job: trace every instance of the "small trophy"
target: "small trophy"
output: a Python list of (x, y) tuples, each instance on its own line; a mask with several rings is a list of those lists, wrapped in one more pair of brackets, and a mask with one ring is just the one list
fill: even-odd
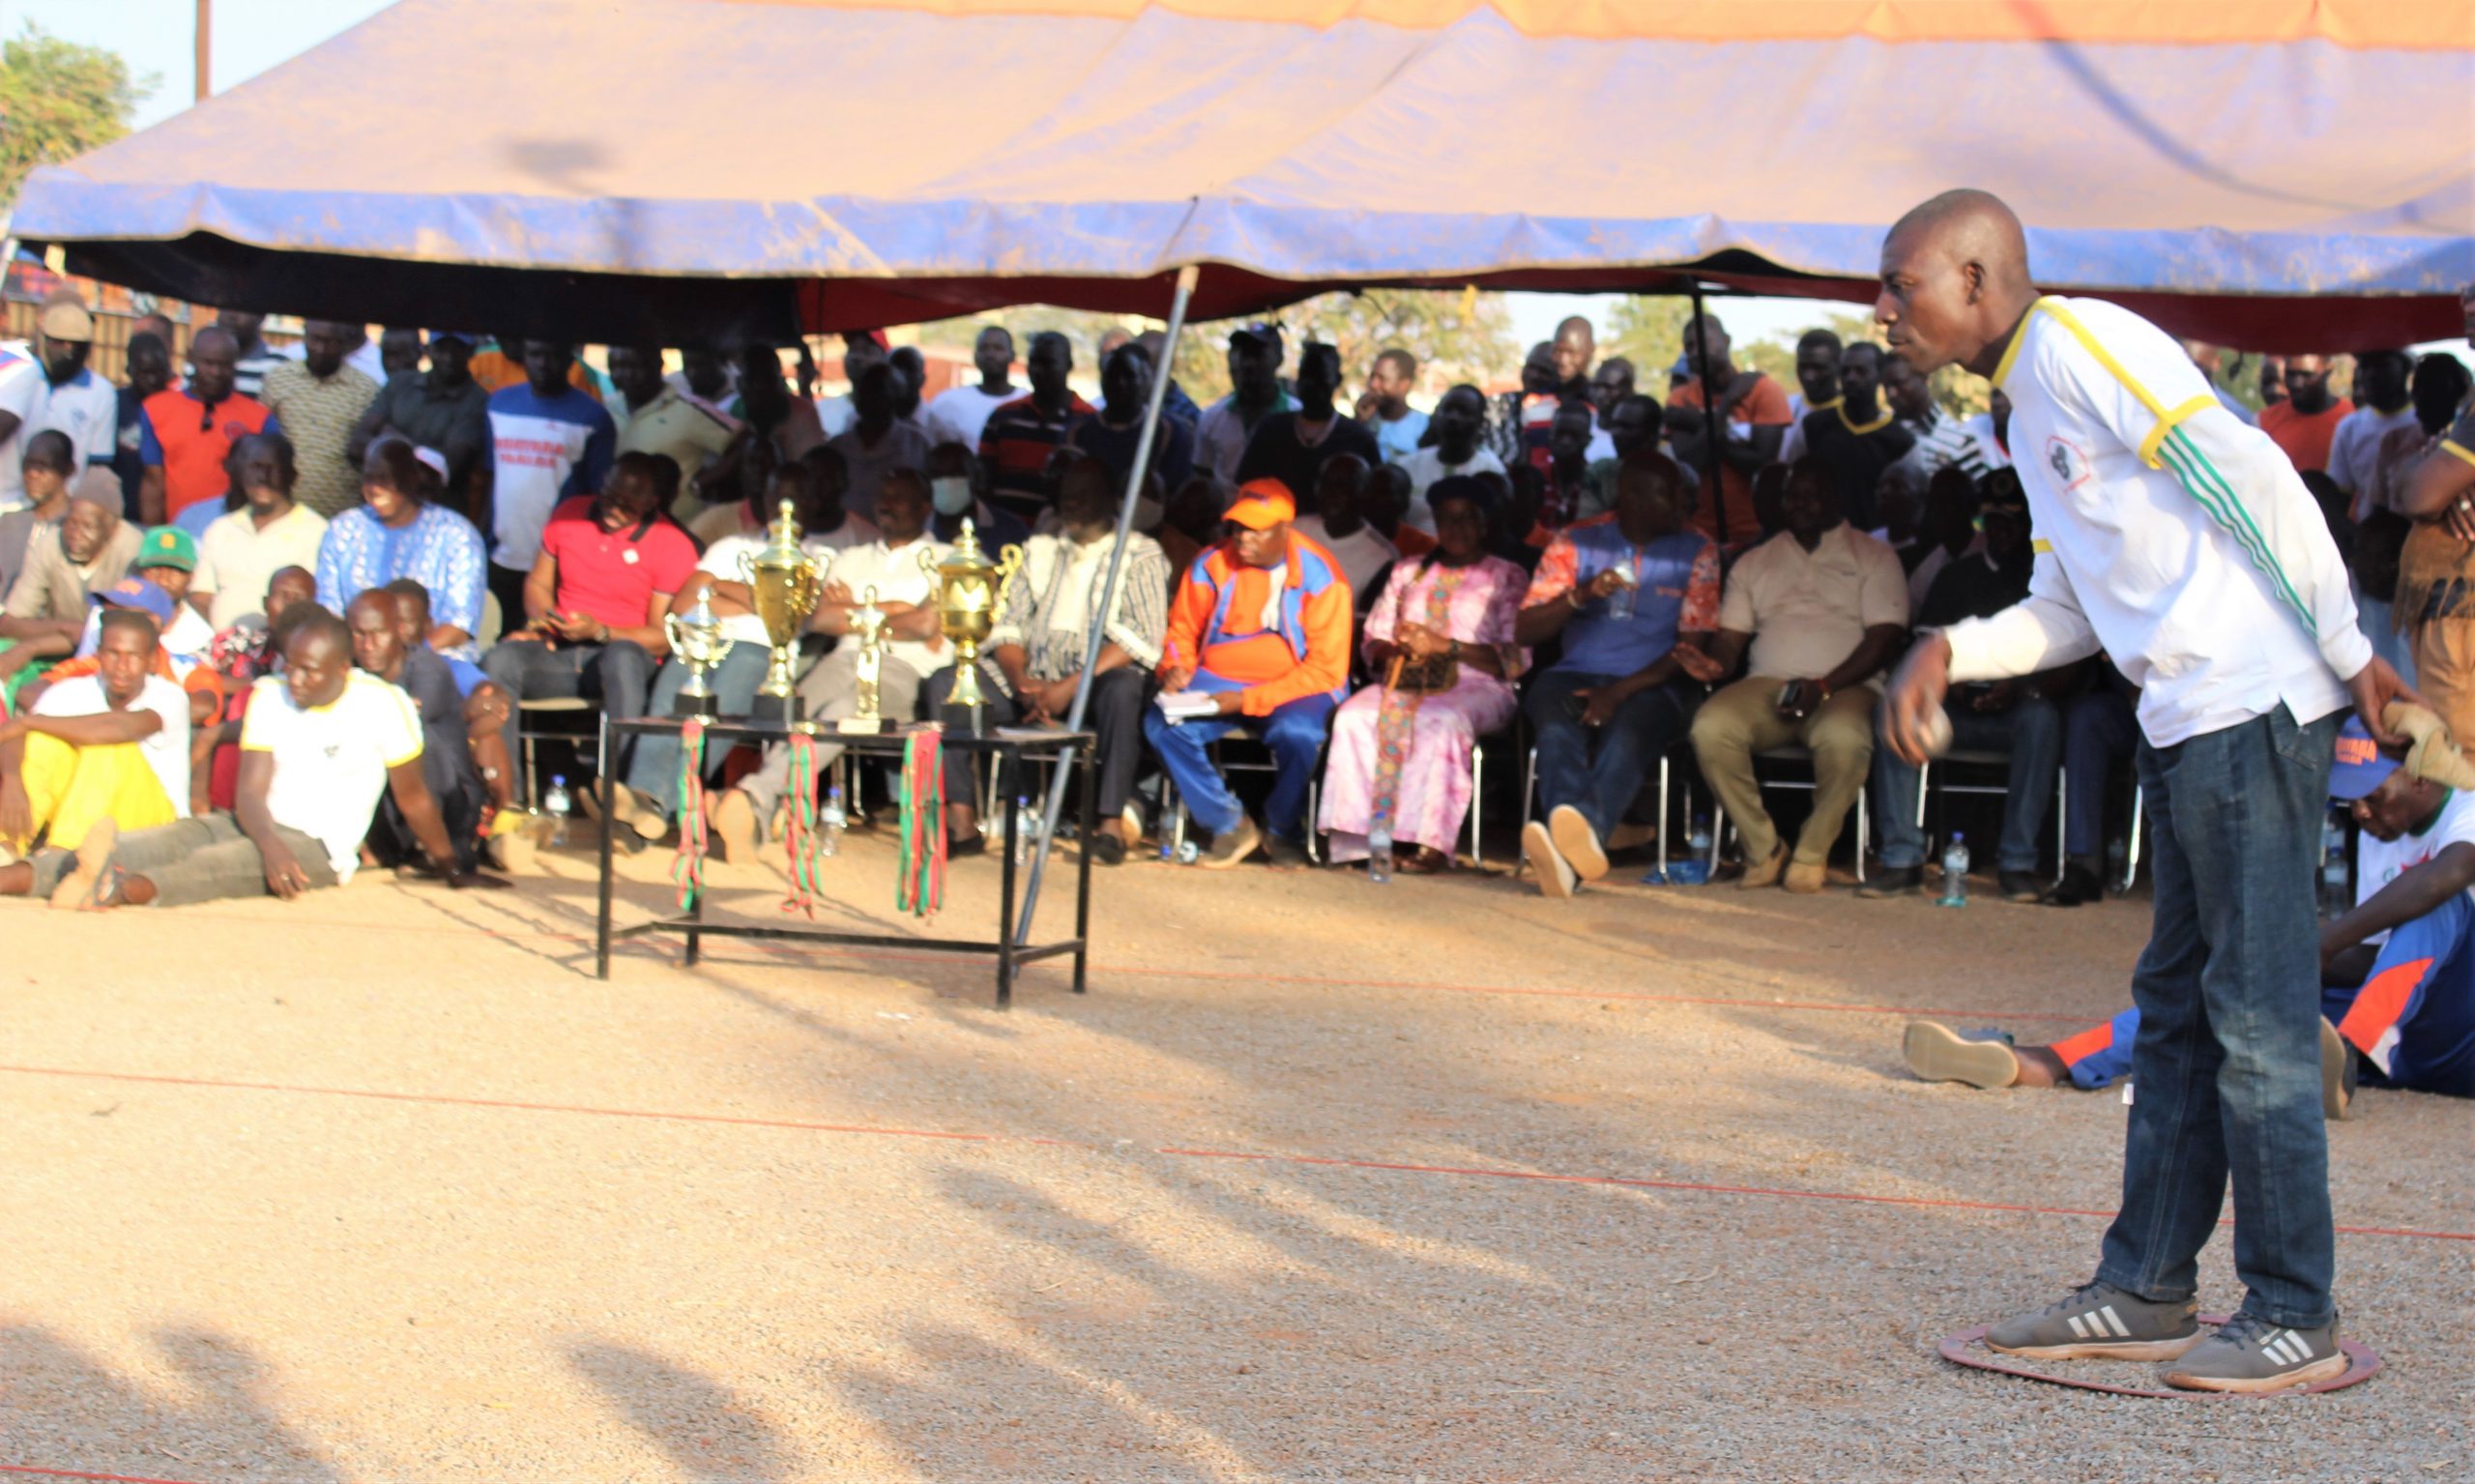
[(830, 560), (807, 556), (801, 544), (801, 534), (791, 499), (781, 501), (766, 547), (752, 556), (742, 556), (742, 572), (750, 585), (753, 607), (770, 640), (769, 674), (757, 692), (752, 713), (757, 721), (791, 726), (804, 719), (796, 687), (796, 670), (801, 637), (825, 587)]
[(837, 731), (854, 734), (875, 734), (884, 730), (880, 686), (888, 614), (876, 605), (877, 591), (872, 585), (863, 591), (860, 606), (850, 614), (851, 633), (857, 645), (856, 677), (856, 715), (836, 721)]
[(932, 553), (923, 549), (919, 559), (923, 568), (940, 579), (936, 599), (942, 633), (955, 646), (954, 678), (948, 704), (976, 709), (985, 701), (978, 681), (978, 646), (989, 636), (1010, 582), (1022, 566), (1022, 547), (1007, 545), (995, 565), (986, 559), (978, 543), (973, 522), (966, 517), (950, 556), (943, 563), (934, 562)]
[(689, 677), (673, 701), (673, 715), (713, 718), (718, 714), (717, 699), (708, 684), (708, 676), (729, 646), (711, 605), (712, 586), (707, 583), (701, 585), (696, 602), (685, 616), (673, 613), (664, 615), (664, 626), (671, 653), (687, 671)]

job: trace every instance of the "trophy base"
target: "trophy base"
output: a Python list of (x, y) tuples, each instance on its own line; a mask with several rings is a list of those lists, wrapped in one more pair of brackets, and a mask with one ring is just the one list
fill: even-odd
[(692, 695), (684, 692), (674, 697), (670, 713), (679, 718), (697, 717), (711, 720), (718, 718), (718, 697), (712, 694)]
[(801, 697), (796, 694), (786, 696), (769, 695), (761, 692), (754, 697), (748, 718), (757, 725), (796, 726), (804, 720), (804, 708)]
[(833, 723), (834, 730), (840, 733), (855, 735), (875, 735), (885, 731), (884, 717), (855, 717), (841, 718)]

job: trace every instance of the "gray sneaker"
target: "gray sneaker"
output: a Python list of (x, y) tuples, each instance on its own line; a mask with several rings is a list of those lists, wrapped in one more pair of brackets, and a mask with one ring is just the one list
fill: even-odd
[(2196, 1299), (2155, 1303), (2098, 1280), (2082, 1287), (2046, 1308), (1992, 1325), (1985, 1336), (1988, 1347), (1997, 1352), (2036, 1359), (2077, 1359), (2174, 1360), (2201, 1342)]
[(2350, 1361), (2339, 1347), (2337, 1323), (2301, 1330), (2273, 1324), (2240, 1312), (2217, 1330), (2159, 1372), (2166, 1384), (2184, 1389), (2245, 1393), (2275, 1391), (2335, 1379), (2345, 1372)]

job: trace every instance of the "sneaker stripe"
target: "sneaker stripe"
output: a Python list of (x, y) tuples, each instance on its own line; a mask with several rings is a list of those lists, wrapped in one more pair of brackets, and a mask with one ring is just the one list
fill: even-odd
[(2084, 1339), (2091, 1338), (2088, 1328), (2081, 1315), (2070, 1315), (2068, 1319), (2069, 1327), (2076, 1338)]
[(2130, 1332), (2111, 1303), (2097, 1312), (2111, 1327), (2114, 1336), (2120, 1338), (2129, 1338)]

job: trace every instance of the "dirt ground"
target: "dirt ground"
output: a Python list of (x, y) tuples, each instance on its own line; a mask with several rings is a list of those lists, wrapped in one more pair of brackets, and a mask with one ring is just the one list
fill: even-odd
[[(1100, 874), (1091, 995), (1042, 965), (1000, 1014), (978, 960), (723, 942), (692, 972), (667, 939), (626, 945), (606, 984), (592, 977), (590, 861), (569, 855), (518, 893), (462, 894), (379, 878), (306, 899), (86, 917), (0, 908), (0, 1130), (11, 1155), (0, 1227), (0, 1472), (175, 1481), (1460, 1480), (2021, 1478), (2464, 1479), (2475, 1473), (2474, 1106), (2376, 1091), (2332, 1136), (2346, 1327), (2384, 1355), (2388, 1371), (2348, 1392), (2265, 1403), (2117, 1399), (1956, 1369), (1934, 1353), (1939, 1335), (2049, 1298), (2087, 1274), (2115, 1188), (2123, 1105), (2106, 1093), (1987, 1093), (1908, 1080), (1897, 1054), (1902, 1020), (1917, 1010), (2045, 1040), (2112, 1012), (2147, 922), (2142, 901), (2072, 911), (1620, 886), (1559, 905), (1499, 877), (1369, 884), (1359, 874), (1132, 865)], [(893, 918), (890, 848), (857, 839), (833, 867), (834, 921), (896, 932), (987, 932), (996, 865), (958, 864), (945, 918), (924, 928)], [(666, 856), (628, 861), (623, 919), (663, 908)], [(715, 911), (775, 922), (774, 887), (732, 878)], [(2237, 1299), (2221, 1238), (2205, 1268), (2211, 1306)], [(1054, 883), (1041, 937), (1069, 920)]]

